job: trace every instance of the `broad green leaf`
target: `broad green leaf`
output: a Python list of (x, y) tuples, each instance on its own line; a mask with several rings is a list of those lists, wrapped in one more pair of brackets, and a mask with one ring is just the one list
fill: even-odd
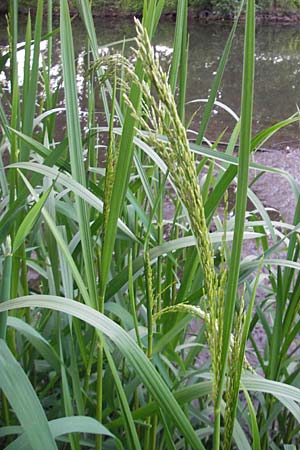
[[(70, 416), (49, 421), (49, 427), (53, 437), (55, 439), (66, 434), (75, 433), (82, 433), (99, 434), (110, 437), (116, 440), (116, 444), (118, 449), (124, 449), (120, 441), (116, 439), (114, 435), (105, 427), (93, 418), (84, 416)], [(28, 438), (24, 433), (9, 445), (7, 446), (5, 450), (28, 450)], [(18, 431), (16, 430), (10, 430), (13, 431)]]
[(0, 370), (1, 374), (0, 381), (0, 386), (19, 420), (30, 445), (33, 450), (39, 450), (43, 449), (52, 450), (58, 450), (50, 430), (47, 418), (29, 380), (21, 367), (15, 359), (4, 341), (0, 339)]
[(82, 320), (94, 327), (99, 331), (112, 340), (124, 357), (126, 362), (132, 366), (140, 377), (142, 381), (149, 391), (157, 404), (174, 423), (183, 434), (194, 450), (204, 450), (202, 443), (198, 438), (189, 421), (181, 409), (178, 403), (154, 367), (150, 362), (144, 353), (137, 345), (133, 339), (118, 325), (104, 315), (85, 305), (66, 298), (53, 296), (34, 295), (26, 297), (20, 297), (11, 301), (0, 304), (0, 312), (26, 307), (42, 307), (51, 309), (66, 313)]
[(250, 375), (251, 374), (242, 376), (242, 382), (245, 388), (250, 391), (267, 393), (271, 394), (276, 397), (278, 396), (287, 398), (300, 403), (300, 389), (294, 386), (271, 380), (266, 379), (260, 376), (254, 374)]

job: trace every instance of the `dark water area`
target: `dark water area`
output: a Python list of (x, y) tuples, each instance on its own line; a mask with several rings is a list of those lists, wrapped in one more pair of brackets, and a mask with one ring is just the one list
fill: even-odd
[[(296, 113), (300, 98), (300, 30), (298, 26), (268, 25), (257, 25), (254, 113), (253, 129), (256, 133)], [(187, 102), (207, 98), (215, 74), (230, 30), (230, 26), (216, 23), (207, 25), (193, 20), (189, 25), (189, 54), (187, 96)], [(287, 127), (264, 145), (265, 151), (256, 153), (255, 160), (260, 163), (279, 167), (288, 171), (300, 181), (300, 131), (299, 124)], [(239, 116), (242, 78), (243, 26), (240, 26), (235, 38), (231, 54), (218, 95), (217, 99)], [(287, 182), (274, 175), (264, 175), (257, 184), (256, 191), (266, 205), (280, 209), (287, 219), (291, 220), (294, 201)], [(97, 19), (95, 23), (102, 56), (112, 52), (121, 52), (122, 43), (109, 45), (113, 42), (134, 37), (135, 32), (132, 20), (112, 21), (105, 19)], [(77, 59), (77, 79), (79, 96), (83, 110), (85, 110), (85, 83), (86, 63), (85, 46), (86, 38), (83, 25), (79, 20), (74, 20), (73, 25), (75, 50)], [(166, 69), (171, 59), (175, 24), (171, 22), (163, 22), (159, 26), (153, 43)], [(227, 131), (222, 139), (226, 141), (235, 124), (235, 119), (216, 105), (206, 137), (213, 142), (226, 129)], [(53, 52), (53, 66), (51, 72), (53, 89), (57, 84), (61, 76), (60, 50), (58, 37)], [(193, 118), (191, 128), (196, 131), (199, 126), (203, 104), (195, 102), (187, 106), (187, 120), (200, 108)], [(2, 20), (0, 26), (0, 53), (7, 51), (6, 25)], [(7, 73), (3, 72), (0, 75), (0, 82), (4, 90), (9, 88)], [(22, 64), (25, 52), (19, 51), (19, 81), (22, 85)], [(20, 43), (25, 32), (25, 24), (20, 23)], [(133, 43), (129, 41), (126, 45), (126, 54), (130, 56), (130, 47)], [(42, 42), (42, 55), (46, 50), (46, 42)]]

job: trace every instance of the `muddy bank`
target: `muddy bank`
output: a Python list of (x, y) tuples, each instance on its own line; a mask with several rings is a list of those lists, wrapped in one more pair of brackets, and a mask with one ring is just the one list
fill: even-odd
[(287, 147), (284, 151), (277, 149), (269, 150), (262, 152), (256, 152), (254, 159), (257, 163), (268, 166), (278, 168), (288, 173), (295, 181), (295, 186), (293, 187), (287, 178), (282, 175), (273, 173), (266, 173), (254, 184), (253, 189), (265, 206), (273, 209), (279, 213), (279, 219), (292, 224), (294, 216), (296, 204), (296, 198), (294, 189), (299, 190), (300, 182), (300, 176), (299, 172), (300, 162), (300, 151), (299, 146), (294, 148)]

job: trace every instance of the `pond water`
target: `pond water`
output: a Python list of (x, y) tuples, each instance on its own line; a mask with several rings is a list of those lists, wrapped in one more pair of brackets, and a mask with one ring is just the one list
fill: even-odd
[[(300, 100), (300, 31), (298, 26), (261, 25), (257, 26), (255, 91), (253, 128), (256, 132), (290, 116), (297, 111), (297, 105)], [(204, 24), (192, 21), (189, 25), (189, 53), (187, 101), (207, 98), (224, 47), (230, 30), (230, 26), (221, 24)], [(255, 158), (257, 162), (273, 165), (287, 170), (300, 181), (300, 136), (299, 125), (293, 125), (282, 131), (266, 145), (264, 152), (257, 152)], [(243, 26), (239, 26), (221, 88), (218, 93), (218, 100), (239, 114), (242, 71)], [(257, 183), (256, 190), (266, 205), (279, 209), (291, 221), (294, 202), (286, 182), (273, 175), (266, 175)], [(95, 21), (99, 41), (103, 54), (113, 51), (121, 51), (122, 44), (107, 46), (112, 42), (132, 37), (136, 34), (131, 20), (111, 21), (104, 19)], [(75, 47), (77, 58), (77, 71), (78, 91), (82, 100), (84, 96), (85, 58), (84, 48), (85, 35), (82, 23), (78, 20), (73, 22)], [(172, 55), (172, 46), (175, 24), (171, 22), (163, 22), (158, 28), (154, 43), (155, 47), (166, 67)], [(234, 119), (227, 113), (216, 107), (207, 135), (210, 140), (215, 140), (224, 129), (230, 130), (224, 136), (223, 141), (227, 138), (234, 125)], [(61, 73), (59, 41), (54, 50), (54, 64), (52, 70), (52, 82), (55, 87)], [(0, 51), (5, 52), (6, 42), (6, 28), (4, 22), (0, 22)], [(187, 119), (199, 108), (198, 102), (187, 106)], [(196, 131), (201, 118), (201, 109), (193, 119), (192, 126)], [(1, 72), (0, 82), (5, 90), (9, 88), (5, 72)], [(20, 51), (20, 85), (22, 82), (22, 51)], [(20, 43), (25, 30), (25, 24), (20, 24)], [(46, 50), (46, 42), (41, 49)]]

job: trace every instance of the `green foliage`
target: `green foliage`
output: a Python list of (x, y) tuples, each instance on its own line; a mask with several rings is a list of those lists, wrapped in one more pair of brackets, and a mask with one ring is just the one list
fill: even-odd
[(234, 13), (237, 9), (241, 1), (237, 0), (211, 0), (211, 5), (214, 11), (219, 14), (223, 16), (225, 16)]

